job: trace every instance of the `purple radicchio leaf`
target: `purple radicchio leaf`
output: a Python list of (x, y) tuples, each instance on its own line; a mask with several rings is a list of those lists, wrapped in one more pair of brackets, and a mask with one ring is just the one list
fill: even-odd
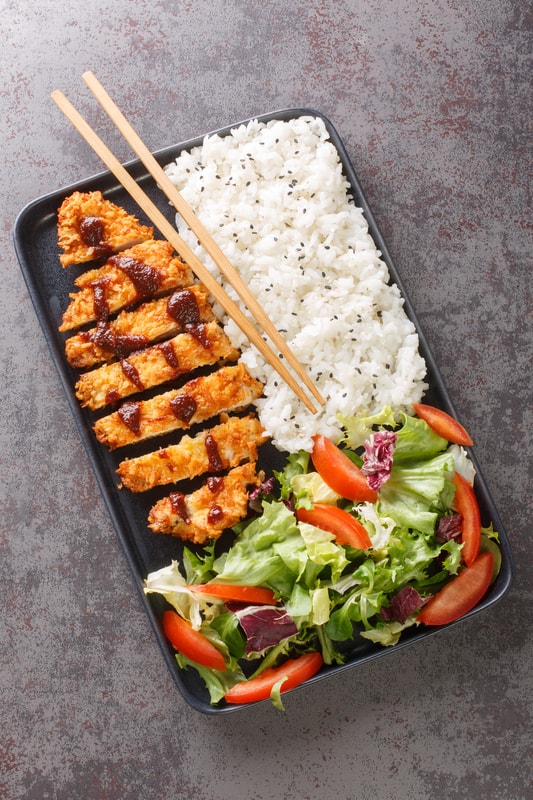
[(263, 497), (273, 493), (275, 482), (274, 475), (262, 481), (257, 487), (256, 487), (250, 491), (248, 497), (250, 508), (259, 513), (262, 511), (262, 505), (261, 501)]
[(382, 608), (381, 613), (382, 618), (387, 622), (391, 622), (396, 621), (402, 624), (407, 620), (409, 616), (420, 609), (427, 602), (429, 598), (422, 598), (418, 592), (411, 586), (405, 586), (391, 600), (390, 605)]
[(453, 539), (457, 540), (461, 537), (463, 519), (461, 514), (454, 514), (449, 516), (445, 516), (440, 519), (435, 536), (437, 541), (440, 543), (444, 543)]
[(295, 635), (298, 631), (294, 621), (286, 611), (282, 608), (271, 606), (249, 606), (235, 613), (246, 636), (246, 654), (259, 653), (270, 647), (277, 645), (282, 641)]
[(274, 487), (275, 481), (274, 475), (270, 477), (265, 479), (256, 487), (250, 491), (249, 496), (252, 500), (262, 495), (267, 495), (272, 493)]
[(393, 455), (397, 438), (397, 434), (391, 431), (381, 431), (372, 434), (365, 443), (365, 452), (363, 458), (362, 472), (366, 475), (368, 484), (373, 490), (378, 491), (381, 487), (389, 478), (392, 467)]

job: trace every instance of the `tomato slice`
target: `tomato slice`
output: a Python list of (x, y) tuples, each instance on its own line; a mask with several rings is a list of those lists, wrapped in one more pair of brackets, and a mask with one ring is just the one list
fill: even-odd
[(464, 427), (455, 419), (445, 411), (429, 405), (414, 403), (413, 407), (418, 417), (424, 420), (435, 433), (452, 443), (469, 446), (473, 446), (473, 441)]
[(368, 532), (361, 523), (346, 511), (336, 506), (325, 504), (315, 504), (313, 509), (300, 508), (296, 510), (297, 521), (306, 522), (334, 535), (338, 544), (351, 546), (356, 549), (366, 550), (372, 546)]
[(172, 610), (168, 610), (163, 613), (162, 621), (165, 634), (176, 651), (181, 653), (192, 661), (206, 667), (220, 671), (226, 671), (226, 664), (222, 653), (207, 639), (198, 631), (192, 628), (191, 624), (185, 620), (176, 612)]
[(355, 502), (375, 502), (377, 498), (377, 492), (371, 489), (363, 472), (339, 447), (326, 437), (320, 434), (313, 437), (313, 446), (311, 457), (316, 470), (327, 485), (340, 496)]
[(454, 482), (456, 489), (454, 501), (454, 505), (457, 511), (462, 517), (462, 530), (461, 541), (463, 542), (462, 557), (467, 566), (472, 565), (479, 553), (481, 541), (481, 520), (480, 511), (476, 496), (472, 486), (461, 474), (456, 472), (454, 475)]
[(309, 679), (319, 670), (323, 663), (323, 658), (320, 652), (312, 652), (287, 661), (278, 667), (269, 668), (255, 678), (235, 684), (225, 695), (225, 699), (228, 703), (237, 704), (242, 704), (264, 700), (269, 698), (273, 688), (281, 679), (286, 678), (281, 686), (280, 691), (284, 692), (294, 688)]
[(191, 585), (188, 587), (193, 591), (197, 592), (221, 599), (252, 604), (260, 604), (275, 605), (277, 601), (273, 592), (266, 588), (217, 583), (207, 583), (209, 584)]
[(465, 615), (470, 610), (482, 599), (489, 587), (492, 579), (494, 558), (491, 552), (483, 551), (471, 566), (467, 567), (440, 590), (423, 608), (417, 617), (417, 621), (430, 626), (437, 626), (450, 623)]

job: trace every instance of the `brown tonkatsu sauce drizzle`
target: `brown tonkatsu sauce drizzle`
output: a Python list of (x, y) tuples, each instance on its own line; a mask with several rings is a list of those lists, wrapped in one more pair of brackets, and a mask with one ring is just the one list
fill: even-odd
[(114, 255), (107, 262), (124, 272), (134, 285), (139, 299), (143, 298), (150, 297), (156, 293), (161, 285), (162, 277), (161, 272), (156, 268), (134, 258), (127, 256)]
[(211, 434), (207, 434), (205, 438), (205, 445), (208, 458), (209, 470), (212, 472), (220, 472), (224, 467), (223, 463), (221, 459), (217, 444), (214, 438)]
[(105, 401), (106, 405), (109, 405), (119, 401), (121, 398), (120, 392), (115, 389), (110, 389), (105, 396)]
[(224, 517), (224, 512), (222, 508), (218, 505), (214, 505), (209, 511), (207, 516), (207, 520), (209, 524), (215, 524), (219, 522)]
[(80, 332), (79, 336), (82, 340), (91, 342), (106, 351), (120, 359), (125, 358), (133, 352), (141, 349), (147, 345), (148, 341), (147, 337), (140, 335), (118, 335), (114, 333), (109, 325), (106, 321), (100, 321), (94, 330)]
[(167, 313), (172, 318), (184, 329), (189, 325), (198, 324), (200, 320), (199, 308), (195, 294), (190, 289), (184, 289), (173, 292), (170, 296), (167, 303)]
[(122, 404), (117, 413), (122, 422), (137, 436), (140, 434), (140, 403), (137, 401), (127, 401)]
[(105, 234), (104, 223), (101, 218), (92, 216), (84, 216), (80, 222), (79, 229), (80, 237), (85, 244), (89, 246), (96, 247), (103, 244)]
[(171, 341), (165, 341), (156, 346), (162, 353), (167, 363), (172, 369), (179, 370), (179, 362), (174, 349)]
[(94, 314), (97, 322), (104, 322), (108, 319), (110, 311), (108, 302), (106, 296), (106, 288), (109, 283), (108, 279), (104, 277), (91, 283), (90, 285), (93, 292), (93, 300)]
[(206, 483), (208, 488), (213, 494), (217, 494), (221, 490), (223, 486), (223, 476), (209, 476)]
[(167, 314), (178, 323), (183, 330), (191, 335), (199, 341), (204, 347), (208, 348), (212, 345), (206, 333), (206, 325), (200, 321), (200, 314), (196, 296), (190, 289), (181, 289), (172, 293), (167, 302)]
[(197, 404), (194, 398), (185, 394), (181, 394), (173, 398), (170, 402), (171, 409), (176, 418), (185, 423), (189, 423), (197, 409)]
[(199, 323), (197, 324), (191, 324), (187, 325), (185, 329), (187, 333), (194, 337), (201, 345), (207, 349), (211, 348), (211, 341), (206, 333), (207, 327), (204, 323)]
[(124, 374), (136, 387), (139, 391), (143, 391), (145, 387), (142, 381), (141, 381), (139, 373), (135, 366), (129, 361), (126, 359), (122, 359), (120, 362), (121, 369)]
[[(210, 476), (206, 483), (209, 490), (210, 490), (214, 496), (222, 490), (224, 483), (224, 478), (221, 476)], [(209, 524), (215, 524), (221, 520), (224, 515), (222, 508), (219, 505), (215, 504), (210, 509), (208, 513), (207, 520)]]
[(95, 258), (102, 257), (108, 254), (112, 251), (112, 247), (105, 242), (105, 229), (104, 222), (101, 218), (92, 216), (85, 216), (80, 220), (79, 231), (80, 237), (87, 246), (93, 248)]
[[(162, 276), (158, 270), (142, 262), (130, 257), (116, 255), (109, 258), (108, 263), (122, 270), (132, 282), (137, 293), (137, 300), (154, 296), (161, 283)], [(109, 280), (106, 276), (90, 283), (94, 297), (94, 312), (97, 322), (106, 322), (109, 316), (110, 310), (106, 295), (106, 288), (109, 284)]]
[(112, 334), (114, 339), (113, 353), (119, 358), (124, 358), (136, 351), (145, 347), (148, 342), (147, 337), (140, 335), (116, 335)]
[(180, 492), (174, 492), (169, 495), (172, 511), (188, 525), (191, 521), (186, 504), (186, 498), (184, 494)]

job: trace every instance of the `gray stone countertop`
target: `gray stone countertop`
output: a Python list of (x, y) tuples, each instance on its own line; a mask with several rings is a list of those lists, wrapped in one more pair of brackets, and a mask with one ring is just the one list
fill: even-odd
[[(11, 800), (161, 800), (183, 798), (199, 800), (380, 800), (525, 799), (532, 796), (531, 440), (532, 308), (531, 283), (531, 5), (523, 0), (399, 0), (261, 0), (123, 0), (68, 3), (63, 0), (5, 0), (1, 3), (2, 87), (0, 92), (2, 320), (0, 459), (2, 472), (0, 554), (1, 616), (0, 795)], [(514, 587), (489, 611), (408, 648), (287, 696), (285, 713), (265, 703), (231, 715), (203, 716), (184, 702), (166, 668), (99, 491), (15, 257), (11, 236), (18, 212), (32, 200), (102, 170), (100, 162), (50, 100), (50, 92), (59, 87), (99, 129), (122, 161), (132, 156), (99, 113), (80, 76), (93, 69), (154, 151), (254, 115), (287, 107), (312, 107), (329, 116), (342, 136), (459, 414), (475, 439), (477, 456), (511, 543), (516, 569)]]

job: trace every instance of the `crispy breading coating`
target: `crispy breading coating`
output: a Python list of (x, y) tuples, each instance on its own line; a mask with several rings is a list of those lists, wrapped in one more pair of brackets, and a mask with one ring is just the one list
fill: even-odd
[(98, 420), (93, 427), (98, 441), (108, 446), (111, 450), (180, 429), (186, 429), (197, 423), (202, 422), (220, 413), (244, 409), (261, 395), (263, 388), (261, 382), (253, 378), (244, 365), (240, 363), (234, 366), (223, 367), (212, 373), (192, 380), (179, 389), (169, 391), (144, 401), (125, 401), (117, 411)]
[(195, 335), (188, 332), (179, 334), (172, 339), (133, 353), (125, 359), (109, 364), (104, 365), (81, 375), (75, 387), (76, 395), (84, 407), (95, 410), (129, 396), (177, 378), (203, 366), (211, 365), (226, 361), (237, 361), (240, 352), (234, 347), (218, 322), (212, 322), (195, 329)]
[(223, 531), (233, 526), (248, 514), (248, 496), (249, 488), (259, 485), (262, 479), (262, 473), (257, 474), (254, 461), (233, 469), (226, 475), (208, 479), (200, 489), (186, 496), (178, 492), (171, 493), (169, 497), (164, 498), (153, 506), (148, 517), (149, 527), (156, 533), (170, 534), (200, 545), (220, 537)]
[(245, 417), (230, 416), (222, 423), (210, 429), (202, 431), (195, 436), (184, 435), (178, 443), (141, 456), (123, 461), (117, 470), (123, 486), (133, 492), (143, 492), (160, 485), (165, 485), (187, 479), (191, 479), (208, 472), (217, 472), (234, 467), (244, 462), (257, 460), (257, 448), (266, 441), (267, 437), (257, 417), (250, 415)]
[(63, 252), (59, 258), (63, 267), (89, 262), (107, 256), (153, 237), (153, 227), (141, 225), (135, 217), (127, 213), (124, 209), (105, 199), (100, 191), (84, 193), (76, 191), (64, 200), (58, 211), (58, 243)]
[[(65, 351), (68, 362), (73, 368), (84, 369), (105, 362), (110, 362), (146, 345), (175, 335), (183, 330), (183, 326), (169, 311), (168, 304), (169, 298), (163, 297), (142, 304), (132, 311), (125, 310), (120, 312), (117, 317), (90, 330), (77, 333), (66, 340)], [(198, 318), (201, 323), (206, 323), (215, 319), (208, 293), (203, 285), (195, 284), (186, 289), (195, 296), (198, 309)]]
[(170, 290), (190, 286), (194, 280), (194, 275), (189, 266), (173, 253), (173, 248), (169, 243), (158, 240), (148, 240), (113, 256), (100, 268), (87, 271), (74, 282), (81, 290), (70, 294), (70, 302), (63, 315), (59, 331), (67, 331), (101, 319), (107, 320), (109, 316), (134, 303), (166, 293)]

